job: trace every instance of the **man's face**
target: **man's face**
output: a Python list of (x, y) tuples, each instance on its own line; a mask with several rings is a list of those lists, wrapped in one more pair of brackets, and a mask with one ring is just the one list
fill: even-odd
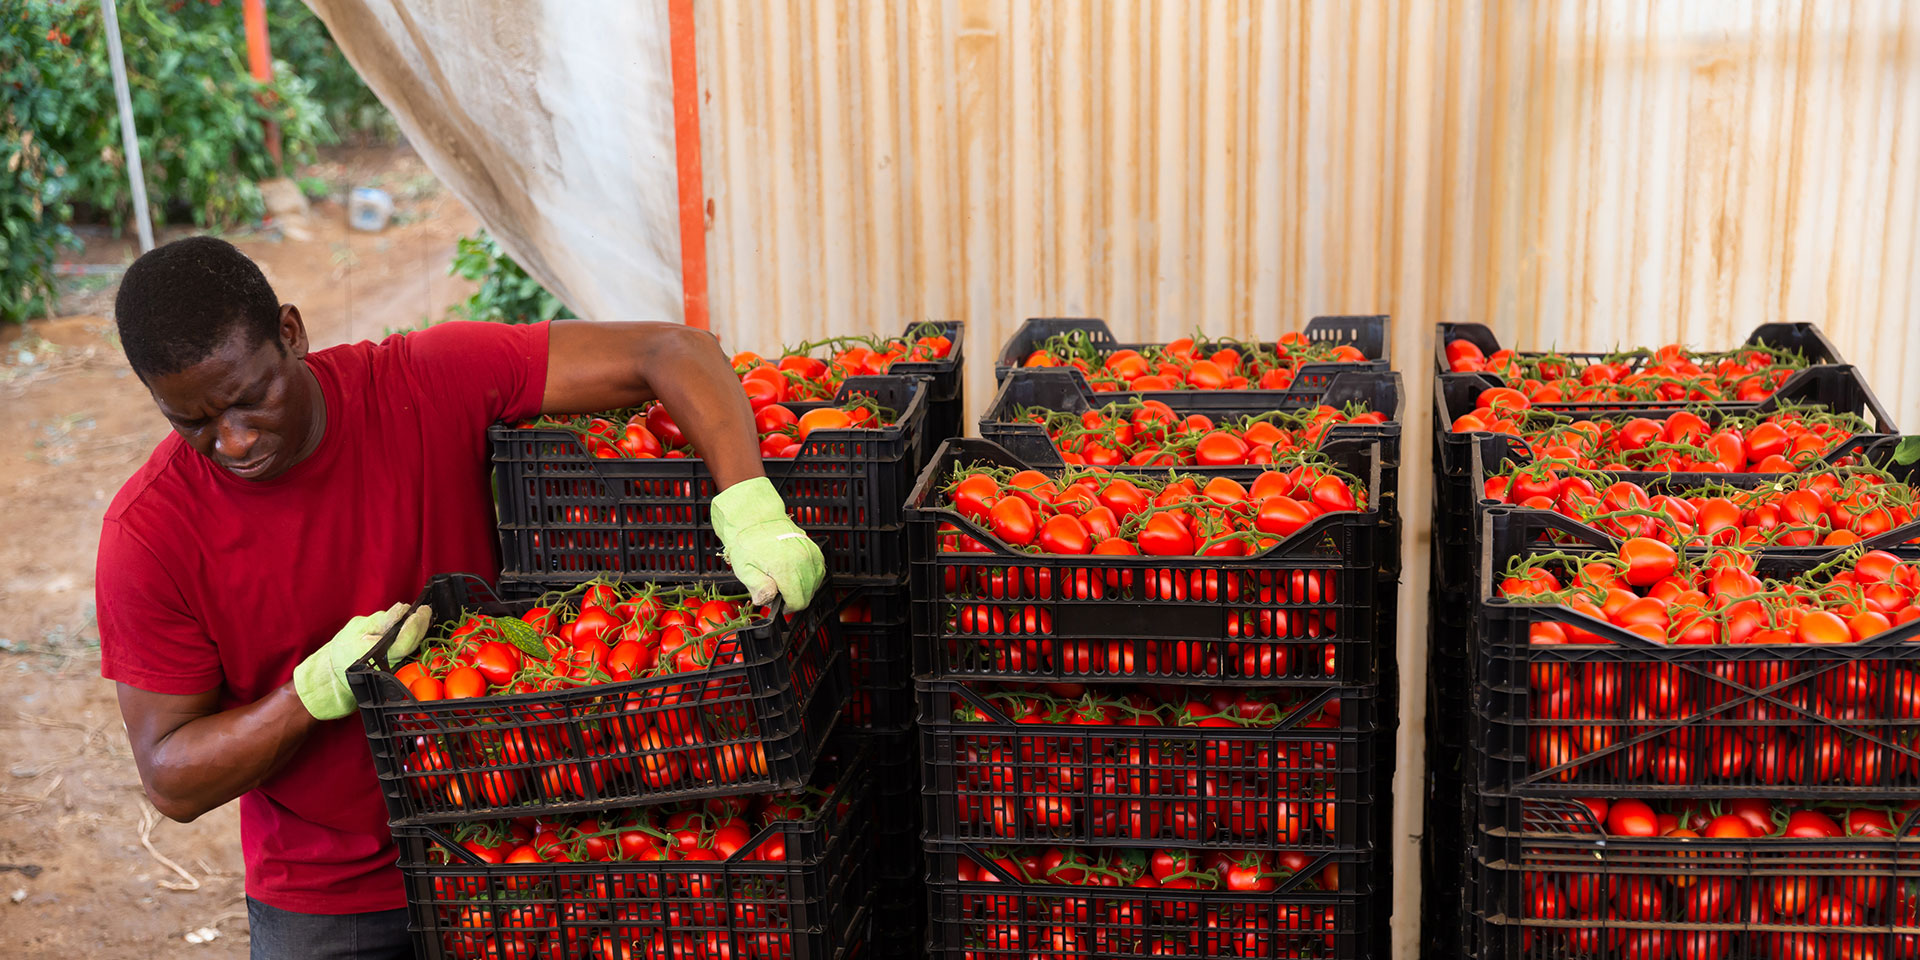
[(282, 308), (279, 336), (255, 341), (245, 328), (238, 327), (203, 361), (175, 373), (153, 377), (147, 384), (156, 403), (176, 431), (194, 449), (237, 477), (255, 482), (279, 476), (312, 452), (321, 437), (324, 412), (317, 384), (302, 359), (307, 351), (306, 334), (296, 309), (289, 305)]

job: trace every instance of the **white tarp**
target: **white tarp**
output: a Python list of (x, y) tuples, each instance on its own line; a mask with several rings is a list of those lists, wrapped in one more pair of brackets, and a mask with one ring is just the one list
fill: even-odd
[(411, 143), (438, 177), (464, 201), (514, 258), (580, 316), (592, 319), (683, 319), (667, 8), (657, 0), (307, 0), (358, 72), (391, 111)]

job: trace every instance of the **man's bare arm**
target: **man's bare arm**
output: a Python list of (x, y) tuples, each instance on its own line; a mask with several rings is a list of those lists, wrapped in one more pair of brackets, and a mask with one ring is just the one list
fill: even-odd
[(728, 359), (712, 334), (676, 323), (556, 320), (550, 325), (548, 370), (542, 412), (561, 414), (587, 413), (661, 400), (702, 457), (720, 489), (764, 475), (751, 408)]
[(118, 682), (118, 700), (140, 776), (148, 798), (164, 816), (187, 823), (253, 789), (280, 769), (305, 741), (318, 722), (303, 705), (290, 682), (251, 704), (220, 712), (217, 690), (191, 695), (155, 694)]

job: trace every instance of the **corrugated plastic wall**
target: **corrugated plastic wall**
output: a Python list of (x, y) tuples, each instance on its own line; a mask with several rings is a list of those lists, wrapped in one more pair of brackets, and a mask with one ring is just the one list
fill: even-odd
[[(1319, 313), (1393, 312), (1397, 365), (1408, 375), (1408, 463), (1424, 463), (1431, 322), (1478, 319), (1514, 346), (1584, 348), (1673, 340), (1723, 347), (1767, 320), (1816, 320), (1863, 367), (1901, 423), (1920, 424), (1920, 264), (1920, 3), (1803, 1), (1702, 3), (1608, 0), (1315, 3), (1274, 0), (923, 1), (847, 4), (699, 4), (698, 27), (713, 326), (732, 347), (760, 347), (848, 330), (897, 330), (905, 318), (968, 320), (974, 409), (988, 398), (991, 353), (1023, 316), (1102, 315), (1127, 337), (1167, 338), (1195, 328), (1269, 337)], [(1422, 689), (1415, 668), (1405, 671), (1398, 797), (1418, 798)], [(1411, 561), (1402, 595), (1401, 663), (1423, 662), (1425, 571)], [(1405, 516), (1425, 517), (1424, 470), (1403, 470)], [(1410, 866), (1417, 804), (1401, 803), (1399, 863)], [(1414, 869), (1399, 870), (1397, 923), (1412, 917)], [(1407, 558), (1425, 558), (1424, 530), (1408, 529)], [(1396, 930), (1396, 955), (1411, 957), (1412, 938)]]
[[(1353, 118), (1392, 118), (1397, 97), (1390, 19), (1379, 5), (1291, 7), (1270, 2), (919, 3), (700, 5), (704, 166), (711, 200), (710, 254), (714, 327), (730, 344), (761, 345), (852, 329), (895, 330), (905, 318), (965, 319), (974, 326), (969, 355), (982, 362), (1024, 315), (1095, 315), (1144, 338), (1170, 338), (1190, 329), (1269, 335), (1296, 327), (1315, 312), (1371, 312), (1390, 304), (1395, 229), (1394, 128)], [(973, 398), (985, 399), (987, 363), (974, 363)]]
[(1408, 323), (1479, 318), (1522, 346), (1592, 347), (1676, 338), (1717, 346), (1770, 319), (1819, 320), (1871, 373), (1905, 421), (1920, 421), (1920, 390), (1905, 391), (1900, 373), (1920, 357), (1917, 224), (1920, 220), (1920, 8), (1900, 2), (1661, 3), (1625, 0), (1518, 3), (1048, 2), (964, 0), (839, 4), (793, 1), (698, 6), (714, 322), (732, 343), (758, 346), (848, 329), (890, 329), (909, 316), (969, 319), (978, 358), (1024, 315), (1100, 315), (1143, 339), (1192, 329), (1269, 334), (1317, 313), (1391, 310)]

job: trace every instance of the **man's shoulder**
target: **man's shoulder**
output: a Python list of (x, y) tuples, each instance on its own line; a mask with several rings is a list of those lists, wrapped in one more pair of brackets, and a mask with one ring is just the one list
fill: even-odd
[(164, 488), (187, 480), (187, 474), (193, 470), (195, 454), (176, 433), (169, 431), (135, 473), (123, 484), (110, 503), (104, 518), (109, 527), (140, 517), (162, 501)]

